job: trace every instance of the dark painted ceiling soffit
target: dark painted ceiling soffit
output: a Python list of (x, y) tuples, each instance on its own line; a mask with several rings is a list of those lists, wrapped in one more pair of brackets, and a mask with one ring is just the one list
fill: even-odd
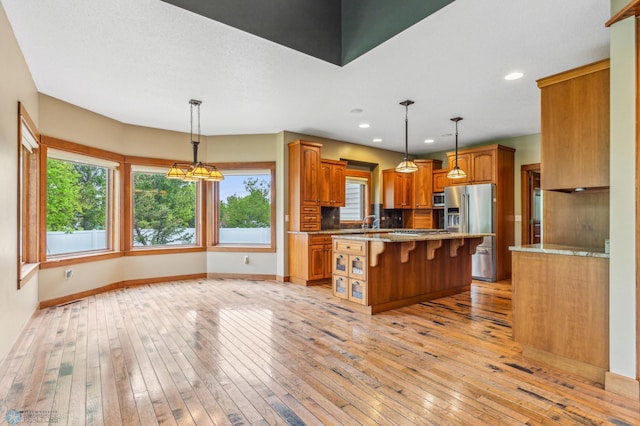
[(211, 0), (162, 0), (168, 3), (220, 22), (331, 63), (341, 66), (348, 63), (445, 6), (455, 0), (404, 0), (400, 2), (385, 0)]

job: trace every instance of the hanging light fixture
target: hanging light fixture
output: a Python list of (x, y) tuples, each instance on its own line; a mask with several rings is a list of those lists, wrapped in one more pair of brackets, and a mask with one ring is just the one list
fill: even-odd
[[(223, 174), (219, 171), (215, 165), (199, 162), (197, 158), (198, 151), (198, 147), (200, 143), (200, 106), (202, 101), (192, 99), (189, 101), (191, 116), (191, 121), (190, 138), (193, 149), (193, 162), (189, 163), (184, 163), (178, 162), (174, 163), (165, 176), (171, 179), (178, 179), (192, 181), (202, 180), (215, 181), (225, 180)], [(193, 129), (194, 107), (197, 109), (197, 139), (194, 139)]]
[(466, 177), (467, 175), (458, 165), (458, 122), (464, 118), (459, 117), (455, 117), (450, 120), (455, 122), (455, 166), (451, 169), (447, 175), (447, 178), (454, 179), (461, 179)]
[(408, 155), (408, 106), (414, 103), (413, 101), (409, 100), (404, 101), (399, 104), (405, 106), (405, 155), (403, 161), (401, 161), (395, 169), (396, 172), (407, 173), (412, 173), (417, 171), (418, 169), (417, 165), (411, 160), (409, 160)]

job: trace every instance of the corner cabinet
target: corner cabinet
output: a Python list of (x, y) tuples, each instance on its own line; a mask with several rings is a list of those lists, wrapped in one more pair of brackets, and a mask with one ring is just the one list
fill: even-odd
[(388, 209), (409, 209), (413, 208), (413, 173), (403, 173), (397, 172), (393, 169), (386, 170), (383, 170), (383, 208)]
[(344, 207), (346, 199), (345, 195), (346, 181), (346, 170), (347, 162), (333, 160), (321, 159), (320, 166), (320, 176), (319, 180), (320, 184), (319, 190), (320, 194), (320, 205), (330, 207)]
[(289, 230), (296, 231), (319, 231), (321, 227), (320, 190), (319, 185), (321, 157), (321, 144), (299, 140), (289, 144)]
[(591, 64), (538, 80), (538, 86), (541, 90), (541, 189), (546, 190), (572, 191), (576, 188), (609, 188), (610, 168), (610, 121), (609, 117), (610, 103), (609, 87), (610, 83), (609, 59)]

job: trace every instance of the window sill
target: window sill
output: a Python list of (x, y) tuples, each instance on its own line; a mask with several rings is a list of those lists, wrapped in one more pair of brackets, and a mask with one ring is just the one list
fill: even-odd
[(26, 264), (23, 264), (21, 268), (21, 272), (18, 283), (18, 289), (21, 289), (39, 269), (40, 265), (39, 263), (30, 263)]
[(68, 256), (52, 258), (40, 264), (40, 269), (46, 269), (69, 265), (78, 264), (97, 261), (111, 259), (123, 256), (122, 252), (101, 252), (99, 253), (68, 255)]
[(200, 246), (176, 247), (171, 247), (168, 246), (164, 247), (138, 247), (125, 251), (124, 254), (126, 256), (143, 256), (152, 255), (173, 254), (186, 253), (197, 252), (201, 252), (205, 251), (205, 248)]
[(273, 247), (264, 245), (263, 246), (257, 245), (251, 245), (229, 244), (218, 244), (218, 245), (206, 247), (208, 252), (256, 252), (275, 253), (277, 248)]

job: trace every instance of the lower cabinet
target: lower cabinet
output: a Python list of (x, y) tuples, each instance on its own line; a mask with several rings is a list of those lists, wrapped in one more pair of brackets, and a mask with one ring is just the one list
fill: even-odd
[(289, 233), (289, 263), (290, 281), (298, 284), (307, 285), (311, 285), (327, 283), (331, 280), (332, 274), (332, 235), (326, 234)]
[(337, 297), (350, 300), (364, 305), (368, 305), (367, 288), (367, 241), (362, 241), (356, 242), (352, 240), (346, 240), (334, 239), (333, 244), (333, 294)]

